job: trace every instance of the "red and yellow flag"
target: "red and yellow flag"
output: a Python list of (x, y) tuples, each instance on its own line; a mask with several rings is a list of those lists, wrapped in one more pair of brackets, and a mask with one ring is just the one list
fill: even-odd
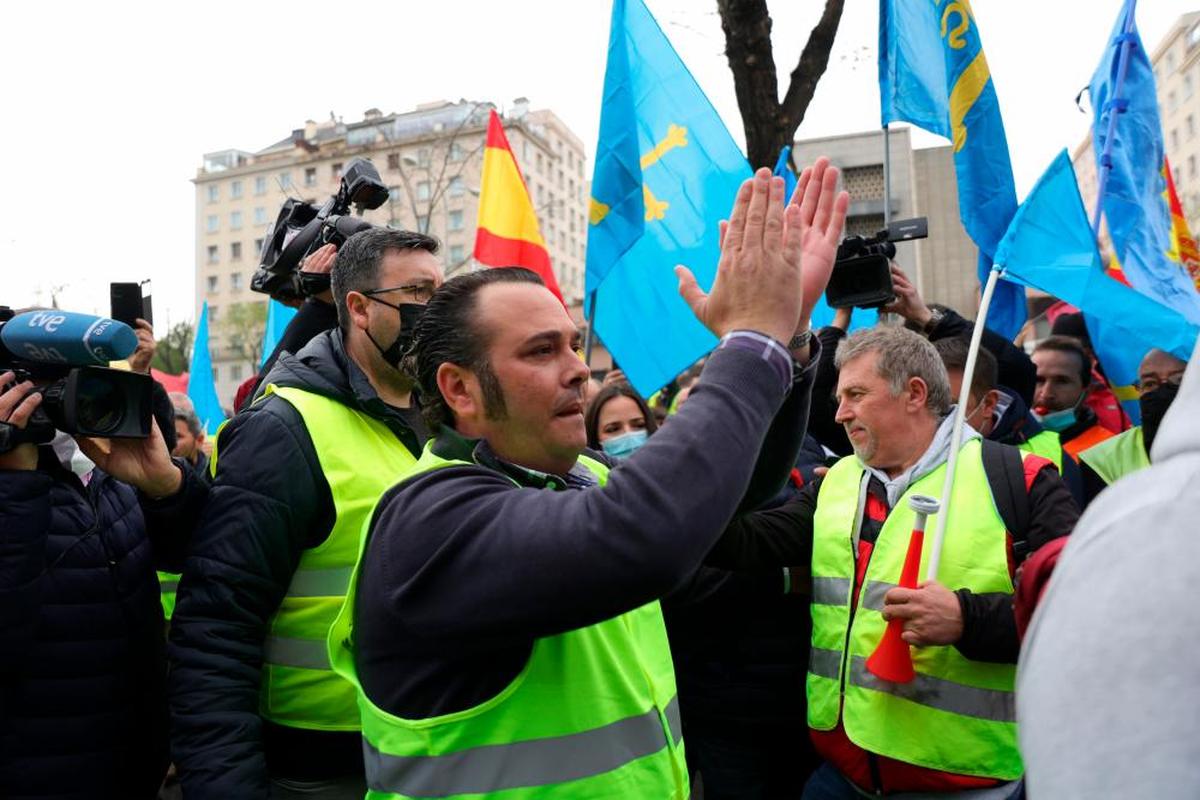
[(1189, 230), (1182, 206), (1176, 191), (1169, 161), (1164, 157), (1163, 175), (1166, 181), (1166, 196), (1172, 221), (1171, 249), (1168, 253), (1169, 258), (1184, 267), (1199, 292), (1200, 290), (1200, 251), (1194, 238)]
[(490, 114), (481, 180), (477, 233), (474, 252), (475, 259), (488, 267), (522, 267), (537, 273), (548, 287), (561, 301), (562, 296), (553, 271), (545, 242), (540, 233), (537, 217), (525, 183), (498, 116), (494, 110)]

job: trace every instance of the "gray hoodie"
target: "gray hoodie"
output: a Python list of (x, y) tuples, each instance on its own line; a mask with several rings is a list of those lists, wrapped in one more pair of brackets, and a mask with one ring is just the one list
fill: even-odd
[(1027, 769), (1029, 796), (1034, 800), (1084, 798), (1200, 798), (1200, 534), (1200, 357), (1197, 346), (1177, 397), (1164, 419), (1152, 449), (1152, 466), (1117, 482), (1093, 501), (1070, 539), (1026, 637), (1019, 665), (1017, 698), (1020, 741)]

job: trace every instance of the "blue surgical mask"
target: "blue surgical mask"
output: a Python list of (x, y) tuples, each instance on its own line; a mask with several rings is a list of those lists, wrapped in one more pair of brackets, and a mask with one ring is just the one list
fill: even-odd
[(600, 445), (605, 453), (617, 459), (623, 459), (628, 457), (646, 442), (648, 435), (645, 430), (637, 430), (603, 441)]
[(1049, 413), (1043, 416), (1034, 412), (1034, 415), (1045, 429), (1055, 432), (1062, 432), (1076, 422), (1076, 410), (1074, 406), (1069, 408)]

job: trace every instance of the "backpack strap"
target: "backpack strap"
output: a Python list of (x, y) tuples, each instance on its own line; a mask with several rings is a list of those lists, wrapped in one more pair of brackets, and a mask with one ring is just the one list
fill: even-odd
[(983, 465), (997, 510), (1012, 538), (1015, 563), (1020, 564), (1028, 555), (1027, 533), (1030, 523), (1031, 513), (1023, 455), (1018, 448), (985, 439), (981, 444), (981, 453)]

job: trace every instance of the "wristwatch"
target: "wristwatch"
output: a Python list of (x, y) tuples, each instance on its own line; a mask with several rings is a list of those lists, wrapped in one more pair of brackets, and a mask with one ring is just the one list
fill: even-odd
[(932, 333), (944, 318), (946, 314), (941, 310), (936, 308), (931, 310), (929, 319), (921, 329), (922, 333), (927, 336), (931, 335)]
[(803, 348), (810, 345), (813, 335), (811, 329), (807, 329), (794, 335), (789, 341), (787, 345), (789, 350), (795, 350)]

